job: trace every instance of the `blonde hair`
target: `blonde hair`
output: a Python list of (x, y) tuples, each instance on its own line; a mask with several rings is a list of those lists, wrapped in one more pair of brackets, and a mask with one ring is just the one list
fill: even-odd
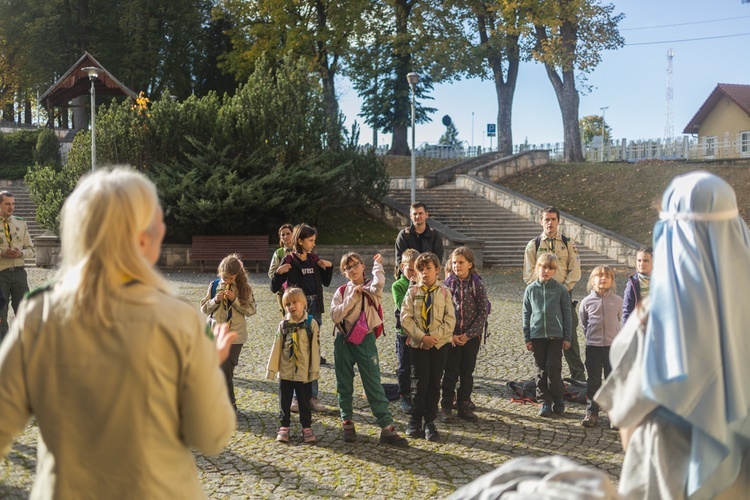
[(290, 304), (294, 302), (300, 302), (304, 304), (306, 310), (307, 306), (307, 300), (304, 291), (300, 288), (295, 287), (291, 287), (287, 288), (283, 295), (282, 300), (282, 305), (285, 307)]
[(603, 275), (608, 276), (612, 279), (612, 285), (610, 289), (611, 293), (616, 293), (617, 289), (615, 280), (614, 271), (610, 266), (605, 265), (601, 265), (596, 267), (592, 270), (587, 283), (587, 293), (593, 290), (595, 286), (594, 282), (596, 277)]
[(537, 275), (540, 268), (546, 268), (556, 270), (557, 268), (557, 258), (555, 254), (549, 253), (542, 253), (538, 258), (536, 263), (534, 271)]
[(111, 326), (113, 305), (123, 300), (123, 281), (134, 281), (175, 296), (167, 282), (142, 253), (139, 242), (141, 235), (145, 232), (153, 235), (157, 229), (155, 222), (161, 209), (155, 185), (142, 174), (125, 167), (117, 167), (112, 170), (102, 169), (83, 177), (64, 205), (61, 212), (61, 250), (62, 260), (55, 289), (63, 317), (105, 328)]
[(221, 278), (226, 274), (235, 276), (235, 282), (237, 286), (237, 297), (242, 305), (247, 306), (252, 292), (240, 254), (234, 253), (226, 256), (220, 263), (216, 274)]

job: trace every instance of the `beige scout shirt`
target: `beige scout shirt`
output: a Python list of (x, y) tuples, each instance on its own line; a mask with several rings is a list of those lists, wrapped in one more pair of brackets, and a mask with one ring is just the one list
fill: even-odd
[[(230, 331), (237, 332), (237, 337), (233, 340), (233, 344), (244, 344), (248, 338), (248, 332), (247, 317), (256, 314), (256, 304), (252, 290), (250, 288), (250, 295), (247, 304), (243, 305), (239, 299), (235, 299), (228, 308), (226, 301), (216, 301), (211, 295), (212, 284), (209, 284), (206, 294), (200, 304), (201, 311), (207, 316), (212, 318), (219, 323), (226, 323), (231, 308), (232, 315), (229, 321), (230, 325)], [(232, 284), (232, 290), (236, 291), (236, 284)], [(225, 283), (220, 282), (219, 286), (227, 287)]]
[(209, 456), (221, 452), (235, 430), (236, 420), (213, 342), (207, 337), (204, 319), (195, 308), (181, 300), (140, 284), (134, 284), (125, 289), (125, 299), (114, 303), (114, 324), (108, 329), (88, 329), (75, 319), (63, 321), (58, 315), (53, 291), (36, 293), (25, 300), (7, 338), (0, 347), (0, 456), (7, 454), (14, 439), (34, 415), (40, 431), (37, 472), (31, 498), (206, 498), (197, 476), (191, 448)]
[(17, 259), (0, 257), (0, 271), (15, 267), (24, 267), (24, 259), (34, 257), (35, 253), (31, 238), (25, 221), (12, 215), (8, 220), (11, 237), (11, 245), (9, 245), (4, 231), (4, 219), (0, 217), (0, 254), (8, 248), (15, 248), (22, 251), (22, 256)]
[(542, 233), (539, 249), (536, 249), (535, 239), (532, 239), (527, 245), (525, 250), (524, 261), (523, 278), (526, 283), (530, 284), (538, 278), (534, 272), (537, 260), (540, 255), (546, 253), (552, 253), (556, 255), (558, 262), (557, 270), (554, 277), (556, 281), (566, 286), (567, 290), (570, 292), (581, 278), (580, 260), (577, 248), (573, 240), (569, 239), (565, 245), (559, 231), (555, 238), (551, 242)]
[(436, 346), (438, 349), (452, 340), (456, 322), (455, 309), (450, 293), (440, 281), (437, 288), (433, 293), (432, 312), (429, 331), (425, 331), (423, 318), (421, 313), (425, 295), (418, 284), (410, 287), (403, 301), (401, 311), (401, 322), (404, 333), (408, 335), (413, 348), (419, 348), (423, 338), (427, 334), (438, 339)]
[[(319, 379), (320, 362), (319, 339), (319, 327), (315, 320), (311, 319), (310, 324), (311, 336), (307, 335), (307, 330), (304, 325), (308, 317), (303, 320), (303, 325), (295, 325), (288, 314), (285, 319), (281, 321), (274, 342), (267, 366), (266, 378), (273, 381), (277, 376), (282, 380), (306, 383)], [(292, 356), (292, 344), (296, 339), (298, 347)]]

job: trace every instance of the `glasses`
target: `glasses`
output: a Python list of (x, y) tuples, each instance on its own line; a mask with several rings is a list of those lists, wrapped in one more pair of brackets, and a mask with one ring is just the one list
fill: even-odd
[(352, 271), (350, 270), (355, 269), (361, 265), (362, 263), (358, 261), (344, 267), (344, 271), (347, 272)]

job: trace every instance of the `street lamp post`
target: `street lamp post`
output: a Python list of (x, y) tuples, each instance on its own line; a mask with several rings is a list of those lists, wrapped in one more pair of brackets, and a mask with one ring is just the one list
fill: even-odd
[(416, 166), (415, 159), (415, 86), (419, 81), (419, 75), (414, 72), (407, 73), (407, 80), (411, 89), (411, 126), (412, 136), (411, 159), (411, 205), (416, 202)]
[(96, 167), (96, 143), (95, 120), (96, 109), (95, 108), (95, 81), (98, 77), (101, 69), (96, 67), (86, 67), (81, 70), (86, 72), (91, 82), (91, 88), (90, 92), (91, 98), (91, 162), (92, 173)]
[(602, 143), (601, 160), (603, 163), (605, 157), (606, 137), (605, 114), (606, 109), (608, 109), (608, 107), (601, 107), (600, 109), (602, 113)]

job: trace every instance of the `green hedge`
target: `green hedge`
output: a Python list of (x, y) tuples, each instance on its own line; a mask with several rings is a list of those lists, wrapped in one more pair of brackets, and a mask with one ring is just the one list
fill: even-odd
[(22, 179), (26, 173), (29, 165), (33, 164), (33, 156), (37, 143), (39, 134), (39, 130), (22, 130), (9, 134), (4, 134), (0, 133), (0, 179)]

